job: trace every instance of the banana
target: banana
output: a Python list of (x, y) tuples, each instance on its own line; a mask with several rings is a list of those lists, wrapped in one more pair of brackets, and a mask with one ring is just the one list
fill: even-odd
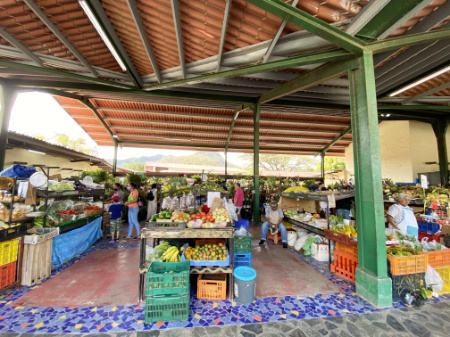
[(177, 260), (175, 260), (176, 258), (179, 254), (179, 252), (177, 248), (172, 255), (170, 257), (170, 262), (174, 262)]
[(169, 255), (173, 254), (174, 250), (178, 249), (174, 246), (173, 246), (169, 248), (164, 252), (163, 257), (164, 258), (168, 257)]

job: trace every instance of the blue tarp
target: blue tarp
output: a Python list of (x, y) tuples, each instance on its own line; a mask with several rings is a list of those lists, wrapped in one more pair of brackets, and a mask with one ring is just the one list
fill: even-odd
[(100, 217), (95, 220), (82, 227), (78, 228), (66, 233), (53, 237), (52, 252), (52, 269), (58, 268), (64, 263), (89, 249), (102, 235), (101, 227), (102, 217)]
[(17, 177), (20, 178), (29, 178), (32, 174), (36, 172), (36, 168), (34, 167), (28, 167), (21, 165), (16, 164), (0, 172), (0, 176), (3, 176), (13, 178)]

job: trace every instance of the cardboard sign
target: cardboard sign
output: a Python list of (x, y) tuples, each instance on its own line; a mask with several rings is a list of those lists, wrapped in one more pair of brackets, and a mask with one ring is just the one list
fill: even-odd
[(327, 196), (328, 200), (328, 206), (329, 210), (330, 208), (334, 208), (336, 207), (336, 203), (335, 196), (334, 194), (331, 194)]
[(428, 182), (427, 177), (428, 176), (424, 175), (419, 176), (421, 177), (421, 187), (427, 189), (428, 187)]

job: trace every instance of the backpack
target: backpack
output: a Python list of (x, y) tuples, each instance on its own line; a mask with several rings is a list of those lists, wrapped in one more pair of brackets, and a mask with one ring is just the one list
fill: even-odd
[(149, 191), (147, 196), (147, 200), (149, 201), (153, 201), (155, 198), (154, 194), (154, 190), (153, 189)]

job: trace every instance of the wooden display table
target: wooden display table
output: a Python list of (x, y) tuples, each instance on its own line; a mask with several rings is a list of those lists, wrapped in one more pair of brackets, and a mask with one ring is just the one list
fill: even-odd
[(235, 229), (232, 227), (223, 228), (205, 229), (179, 228), (173, 227), (161, 227), (157, 228), (145, 228), (141, 230), (140, 264), (139, 269), (140, 274), (139, 285), (139, 302), (144, 298), (145, 285), (145, 274), (147, 271), (150, 263), (146, 263), (146, 245), (147, 239), (153, 239), (153, 247), (155, 247), (160, 239), (164, 239), (168, 240), (173, 239), (195, 239), (218, 238), (227, 239), (229, 243), (229, 249), (230, 265), (227, 267), (206, 267), (202, 268), (196, 267), (191, 267), (190, 274), (204, 274), (225, 273), (229, 275), (229, 298), (231, 301), (233, 297), (234, 283), (233, 275), (234, 267), (234, 235)]

